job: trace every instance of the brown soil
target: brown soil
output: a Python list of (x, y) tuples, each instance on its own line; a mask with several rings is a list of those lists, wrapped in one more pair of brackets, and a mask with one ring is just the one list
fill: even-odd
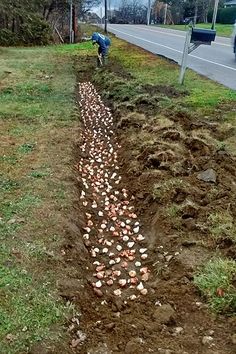
[[(89, 353), (93, 354), (118, 353), (211, 354), (233, 354), (236, 350), (231, 338), (235, 330), (236, 318), (211, 313), (193, 284), (193, 275), (197, 268), (212, 256), (217, 248), (224, 254), (236, 259), (236, 249), (234, 244), (223, 237), (216, 245), (210, 236), (208, 217), (212, 212), (222, 212), (228, 204), (228, 209), (236, 218), (235, 198), (236, 190), (234, 182), (236, 174), (235, 159), (224, 151), (217, 150), (215, 143), (218, 133), (218, 123), (211, 124), (183, 110), (165, 110), (160, 112), (158, 100), (152, 102), (150, 111), (150, 98), (133, 101), (131, 110), (128, 104), (121, 106), (119, 99), (109, 101), (105, 93), (104, 100), (113, 110), (117, 126), (117, 138), (121, 146), (118, 159), (122, 172), (122, 180), (120, 188), (127, 188), (130, 195), (134, 195), (135, 210), (142, 224), (142, 232), (146, 237), (146, 245), (149, 251), (149, 257), (146, 265), (151, 268), (151, 276), (148, 285), (149, 293), (135, 301), (124, 303), (123, 299), (112, 295), (96, 296), (91, 285), (92, 259), (82, 237), (83, 228), (85, 224), (85, 210), (79, 200), (69, 228), (68, 239), (63, 248), (66, 269), (75, 269), (58, 282), (61, 296), (67, 301), (71, 301), (76, 307), (76, 314), (68, 324), (68, 332), (71, 338), (66, 348), (47, 347), (44, 353)], [(139, 94), (151, 93), (159, 96), (176, 97), (185, 93), (179, 93), (173, 88), (147, 85), (140, 88)], [(216, 172), (216, 183), (198, 180), (198, 173), (210, 168)], [(83, 67), (79, 67), (78, 82), (91, 80), (88, 59)], [(118, 65), (111, 62), (109, 70), (126, 81), (133, 79)], [(81, 136), (78, 140), (75, 150), (75, 167), (81, 159)], [(80, 173), (75, 169), (74, 173), (78, 184), (78, 195), (81, 191)], [(104, 92), (104, 85), (101, 81), (96, 85), (99, 92)], [(204, 336), (211, 336), (213, 340), (203, 345)], [(158, 185), (155, 198), (153, 192), (154, 184)], [(44, 352), (37, 347), (32, 353)], [(177, 211), (173, 214), (170, 209), (174, 205)], [(86, 339), (80, 340), (81, 333), (86, 335)]]

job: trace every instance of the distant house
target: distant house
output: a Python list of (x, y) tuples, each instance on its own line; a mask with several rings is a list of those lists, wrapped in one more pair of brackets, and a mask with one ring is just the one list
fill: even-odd
[(225, 7), (232, 7), (236, 6), (236, 0), (226, 0), (224, 4)]

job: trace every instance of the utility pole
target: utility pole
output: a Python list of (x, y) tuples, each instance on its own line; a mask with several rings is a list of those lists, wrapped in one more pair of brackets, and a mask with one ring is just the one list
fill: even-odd
[(73, 23), (73, 0), (70, 0), (70, 18), (69, 23), (70, 39), (70, 43), (74, 43), (74, 38)]
[(75, 5), (74, 3), (73, 8), (73, 26), (74, 38), (73, 42), (76, 42), (78, 34), (78, 5)]
[(105, 0), (105, 23), (104, 30), (106, 34), (107, 32), (107, 24), (108, 20), (107, 13), (107, 0)]
[(193, 25), (195, 28), (196, 22), (197, 24), (198, 10), (198, 0), (195, 0), (195, 8), (194, 17), (194, 21)]
[(165, 26), (167, 18), (167, 13), (168, 5), (166, 2), (164, 12), (164, 21), (163, 23)]
[(109, 14), (108, 18), (110, 21), (111, 17), (111, 0), (108, 0), (108, 6)]
[(219, 0), (215, 0), (214, 9), (212, 20), (212, 24), (211, 29), (213, 30), (215, 29), (215, 25), (216, 21), (218, 8)]
[(102, 11), (102, 5), (100, 8), (100, 14), (101, 24), (104, 22), (101, 20), (103, 20)]
[(147, 25), (149, 26), (150, 25), (150, 21), (151, 9), (151, 0), (148, 0), (147, 16)]

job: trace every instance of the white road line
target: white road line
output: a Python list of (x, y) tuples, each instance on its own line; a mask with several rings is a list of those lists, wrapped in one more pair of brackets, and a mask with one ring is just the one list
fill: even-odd
[(142, 30), (144, 30), (154, 32), (163, 34), (171, 36), (182, 37), (180, 38), (185, 38), (185, 35), (181, 35), (173, 33), (170, 33), (162, 31), (151, 29), (143, 28), (142, 26)]
[(236, 71), (236, 68), (232, 67), (222, 64), (206, 59), (199, 57), (198, 57), (194, 55), (190, 54), (189, 56), (193, 57), (200, 60), (205, 61), (209, 63), (223, 67), (227, 69), (229, 69), (235, 71)]
[[(177, 50), (167, 46), (160, 44), (159, 44), (155, 42), (144, 39), (140, 37), (135, 36), (119, 30), (115, 29), (110, 27), (111, 29), (115, 31), (129, 36), (143, 41), (156, 45), (166, 48), (179, 53), (182, 53), (182, 51)], [(108, 29), (109, 31), (109, 28)]]
[(224, 46), (231, 47), (231, 45), (217, 42), (212, 42), (213, 45), (219, 45)]
[[(152, 32), (159, 33), (166, 35), (178, 37), (185, 38), (185, 35), (181, 35), (174, 33), (167, 32), (166, 30), (163, 31), (145, 28), (140, 26), (141, 29), (144, 30)], [(230, 47), (232, 46), (230, 44), (226, 44), (218, 42), (212, 42), (213, 45), (218, 45)], [(168, 31), (172, 31), (170, 30), (168, 29)], [(131, 26), (133, 25), (128, 25)], [(136, 28), (138, 28), (137, 26)]]
[[(167, 46), (151, 41), (144, 39), (140, 37), (135, 36), (119, 30), (115, 29), (111, 27), (110, 28), (115, 31), (131, 37), (135, 38), (139, 40), (153, 44), (157, 46), (163, 47), (170, 50), (177, 52), (182, 54), (182, 51), (177, 50)], [(236, 68), (222, 64), (206, 59), (190, 54), (189, 56), (193, 57), (200, 60), (213, 64), (219, 66), (223, 67), (230, 70), (236, 71)]]

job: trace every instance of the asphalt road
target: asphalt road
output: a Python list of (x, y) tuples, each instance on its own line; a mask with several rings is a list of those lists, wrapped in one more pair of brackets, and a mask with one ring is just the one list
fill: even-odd
[[(112, 24), (108, 25), (108, 30), (113, 33), (118, 37), (143, 48), (153, 53), (162, 55), (175, 61), (180, 64), (185, 40), (185, 32), (158, 27), (141, 25), (125, 25)], [(205, 76), (228, 87), (236, 90), (236, 62), (232, 47), (230, 38), (217, 37), (214, 43), (210, 46), (206, 45), (202, 45), (191, 53), (188, 58), (188, 67)]]

